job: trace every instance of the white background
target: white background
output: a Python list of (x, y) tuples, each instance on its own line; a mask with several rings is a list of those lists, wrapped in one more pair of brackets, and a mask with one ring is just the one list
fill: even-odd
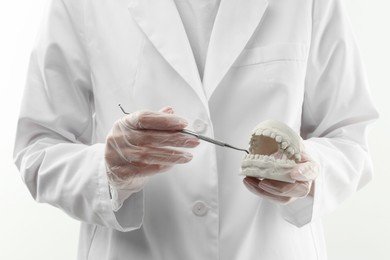
[[(0, 119), (1, 123), (0, 150), (0, 259), (11, 259), (70, 260), (76, 257), (79, 224), (56, 208), (34, 202), (21, 180), (12, 160), (12, 153), (17, 116), (20, 103), (29, 56), (43, 11), (46, 0), (0, 0)], [(389, 186), (390, 180), (390, 78), (390, 1), (376, 0), (345, 0), (347, 8), (361, 51), (367, 70), (374, 99), (381, 114), (381, 118), (373, 127), (370, 136), (370, 145), (376, 173), (375, 178), (370, 184), (346, 202), (337, 211), (324, 218), (329, 260), (390, 260), (390, 190)]]

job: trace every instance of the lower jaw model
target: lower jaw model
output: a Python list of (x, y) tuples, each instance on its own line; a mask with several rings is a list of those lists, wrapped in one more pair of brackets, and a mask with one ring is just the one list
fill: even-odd
[(264, 179), (270, 179), (292, 183), (296, 181), (290, 178), (290, 173), (291, 171), (301, 159), (300, 155), (301, 151), (300, 146), (301, 138), (295, 131), (285, 124), (281, 122), (273, 120), (267, 120), (257, 125), (252, 133), (249, 150), (249, 154), (245, 156), (241, 164), (241, 175), (242, 175)]

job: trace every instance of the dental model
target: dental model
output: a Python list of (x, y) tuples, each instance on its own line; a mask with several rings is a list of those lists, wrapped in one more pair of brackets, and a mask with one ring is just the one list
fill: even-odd
[(249, 154), (245, 156), (241, 164), (241, 175), (249, 176), (263, 179), (270, 179), (293, 183), (295, 181), (290, 176), (291, 171), (301, 159), (300, 153), (301, 153), (300, 145), (301, 141), (301, 137), (292, 129), (285, 124), (278, 121), (271, 120), (267, 120), (256, 126), (252, 133), (252, 136), (250, 141)]

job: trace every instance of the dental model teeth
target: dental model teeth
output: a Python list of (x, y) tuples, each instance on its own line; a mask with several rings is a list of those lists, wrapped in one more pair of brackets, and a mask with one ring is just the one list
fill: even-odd
[(242, 175), (259, 178), (263, 178), (277, 180), (292, 183), (296, 181), (290, 178), (290, 173), (293, 168), (301, 158), (300, 153), (300, 146), (301, 138), (295, 131), (285, 124), (278, 121), (271, 120), (267, 120), (256, 126), (252, 133), (249, 150), (250, 154), (246, 155), (241, 163)]
[(262, 135), (266, 136), (270, 136), (271, 134), (272, 133), (268, 130), (264, 130), (262, 134)]

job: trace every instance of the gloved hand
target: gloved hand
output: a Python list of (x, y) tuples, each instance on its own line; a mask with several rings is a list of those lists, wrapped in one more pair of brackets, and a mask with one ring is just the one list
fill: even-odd
[(291, 183), (267, 179), (258, 179), (254, 177), (245, 177), (243, 181), (246, 187), (252, 192), (257, 195), (282, 204), (287, 204), (299, 198), (303, 198), (310, 194), (312, 196), (314, 193), (314, 187), (313, 183), (319, 172), (319, 165), (306, 153), (302, 142), (301, 147), (301, 159), (291, 171), (289, 176), (294, 180), (296, 180), (295, 183)]
[(165, 146), (191, 148), (195, 147), (200, 143), (197, 138), (178, 132), (187, 126), (186, 120), (175, 115), (172, 108), (167, 107), (158, 112), (146, 111), (140, 111), (132, 113), (122, 118), (115, 122), (106, 140), (105, 155), (105, 159), (107, 170), (108, 181), (111, 187), (123, 194), (124, 190), (127, 195), (135, 192), (141, 190), (147, 177), (168, 170), (176, 164), (181, 164), (189, 162), (192, 158), (192, 154), (187, 152), (177, 150)]

